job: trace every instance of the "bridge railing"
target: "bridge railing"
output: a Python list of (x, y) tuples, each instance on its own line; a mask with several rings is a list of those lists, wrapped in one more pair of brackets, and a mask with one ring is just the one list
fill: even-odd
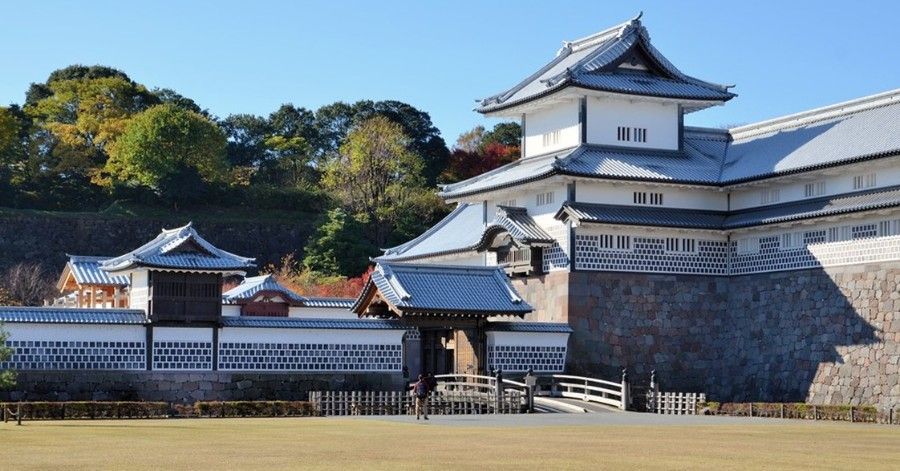
[(617, 382), (580, 376), (557, 374), (549, 375), (553, 380), (550, 393), (555, 396), (577, 399), (589, 402), (595, 402), (625, 410), (629, 402), (629, 390), (627, 380), (627, 375), (623, 372), (622, 382)]

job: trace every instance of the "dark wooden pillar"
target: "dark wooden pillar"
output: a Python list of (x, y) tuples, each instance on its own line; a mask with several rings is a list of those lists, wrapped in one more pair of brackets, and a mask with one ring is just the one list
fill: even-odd
[(147, 325), (146, 328), (146, 370), (152, 370), (153, 360), (153, 325)]

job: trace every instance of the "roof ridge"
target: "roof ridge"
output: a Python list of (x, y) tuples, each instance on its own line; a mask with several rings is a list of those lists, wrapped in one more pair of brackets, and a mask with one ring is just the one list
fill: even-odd
[(612, 33), (617, 32), (617, 36), (621, 36), (629, 26), (640, 26), (640, 20), (643, 14), (642, 10), (638, 15), (626, 21), (606, 29), (578, 39), (570, 41), (563, 41), (563, 46), (559, 52), (567, 49), (572, 52), (601, 43), (609, 39)]
[(885, 106), (900, 102), (900, 88), (891, 90), (820, 107), (765, 120), (755, 123), (728, 129), (733, 139), (738, 139), (801, 126), (824, 120), (831, 119)]

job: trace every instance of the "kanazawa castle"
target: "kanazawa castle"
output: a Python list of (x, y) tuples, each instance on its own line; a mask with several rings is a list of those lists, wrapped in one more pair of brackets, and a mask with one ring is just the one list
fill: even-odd
[[(410, 376), (420, 372), (562, 372), (607, 376), (627, 367), (640, 382), (653, 370), (672, 390), (700, 390), (722, 400), (806, 400), (823, 403), (887, 404), (900, 401), (900, 290), (900, 91), (893, 91), (728, 130), (685, 126), (686, 116), (735, 99), (733, 88), (688, 76), (657, 51), (639, 17), (586, 38), (567, 42), (545, 66), (507, 90), (479, 101), (478, 113), (522, 122), (521, 158), (509, 165), (440, 189), (440, 195), (456, 209), (418, 238), (385, 251), (358, 300), (307, 299), (266, 277), (249, 278), (220, 298), (221, 277), (246, 271), (254, 261), (215, 248), (190, 227), (166, 231), (142, 248), (111, 259), (73, 257), (60, 282), (80, 308), (0, 309), (15, 344), (44, 356), (30, 364), (17, 349), (16, 368), (66, 368), (69, 360), (52, 356), (62, 342), (109, 342), (104, 336), (123, 325), (134, 327), (121, 339), (136, 355), (124, 368), (203, 371), (360, 372)], [(198, 352), (196, 361), (178, 359), (185, 349)], [(89, 264), (101, 286), (82, 275)]]

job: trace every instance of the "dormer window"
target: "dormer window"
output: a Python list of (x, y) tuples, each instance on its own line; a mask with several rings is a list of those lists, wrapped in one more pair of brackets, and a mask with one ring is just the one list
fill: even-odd
[(621, 142), (632, 142), (645, 143), (647, 139), (647, 128), (631, 127), (619, 126), (617, 130), (617, 140)]

